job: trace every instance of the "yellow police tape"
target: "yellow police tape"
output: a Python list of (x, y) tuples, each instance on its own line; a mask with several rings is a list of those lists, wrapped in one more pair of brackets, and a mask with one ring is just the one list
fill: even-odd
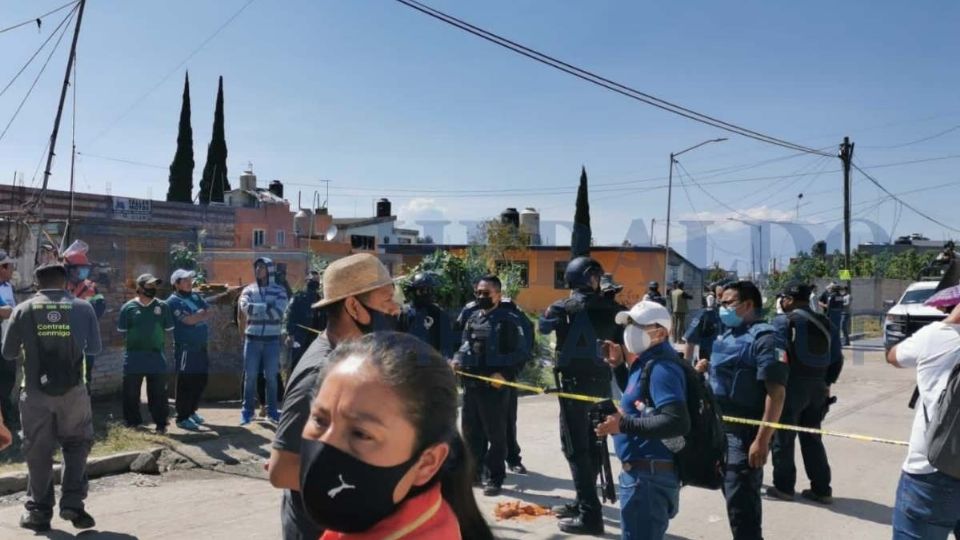
[[(762, 427), (764, 426), (776, 429), (844, 438), (866, 442), (873, 442), (901, 446), (909, 446), (908, 442), (869, 436), (804, 427), (729, 416), (722, 416), (724, 422)], [(561, 398), (593, 403), (599, 403), (609, 399), (580, 394), (568, 393), (553, 389), (546, 389), (530, 385), (487, 377), (456, 370), (457, 375), (487, 382), (496, 386), (507, 386), (533, 393), (554, 395)], [(296, 325), (306, 330), (320, 334), (321, 332), (307, 326)]]
[[(901, 446), (908, 446), (907, 442), (869, 436), (824, 430), (764, 421), (727, 416), (722, 416), (723, 421), (730, 423), (770, 427), (776, 429), (838, 437), (867, 442), (873, 442)], [(537, 387), (463, 372), (459, 370), (455, 373), (466, 377), (485, 381), (492, 384), (508, 386), (538, 394), (548, 394), (563, 398), (595, 403), (604, 402), (608, 399), (591, 396), (561, 392)]]

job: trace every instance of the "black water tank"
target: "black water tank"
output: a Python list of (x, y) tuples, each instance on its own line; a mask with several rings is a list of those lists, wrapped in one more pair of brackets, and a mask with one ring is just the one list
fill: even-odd
[(516, 208), (508, 208), (500, 214), (500, 220), (502, 224), (509, 224), (517, 228), (519, 228), (520, 215)]
[(385, 198), (382, 198), (376, 202), (376, 217), (391, 217), (391, 204), (389, 200)]
[(284, 189), (282, 182), (279, 180), (272, 180), (269, 185), (269, 192), (273, 194), (278, 198), (283, 199), (283, 195)]

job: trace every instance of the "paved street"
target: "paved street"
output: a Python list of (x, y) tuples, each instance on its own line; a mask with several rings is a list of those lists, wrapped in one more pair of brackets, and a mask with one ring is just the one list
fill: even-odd
[[(262, 425), (250, 439), (231, 425), (218, 445), (188, 452), (188, 458), (209, 467), (219, 467), (222, 472), (179, 470), (157, 477), (126, 475), (94, 481), (88, 506), (98, 519), (99, 531), (80, 535), (86, 539), (278, 538), (278, 494), (259, 476), (268, 432)], [(899, 467), (906, 449), (901, 447), (833, 438), (827, 438), (833, 467), (836, 502), (830, 508), (803, 502), (764, 501), (766, 538), (776, 539), (842, 538), (846, 540), (887, 538)], [(912, 413), (905, 407), (913, 385), (911, 371), (893, 369), (883, 363), (880, 353), (871, 351), (847, 366), (835, 391), (840, 400), (828, 419), (827, 429), (902, 440), (907, 437)], [(521, 400), (521, 443), (530, 476), (508, 476), (503, 496), (491, 500), (479, 496), (489, 517), (496, 501), (518, 499), (548, 506), (572, 495), (567, 468), (559, 449), (556, 400), (546, 397), (534, 397)], [(670, 538), (709, 539), (729, 537), (721, 493), (690, 488), (682, 490), (680, 512), (669, 527)], [(553, 517), (546, 517), (527, 522), (496, 523), (498, 538), (560, 538)], [(33, 538), (15, 525), (21, 509), (15, 496), (0, 501), (0, 537), (7, 539)], [(605, 512), (609, 539), (619, 536), (617, 508), (608, 505)], [(210, 408), (205, 414), (225, 424), (234, 420), (235, 410)], [(54, 520), (55, 531), (49, 538), (72, 538), (68, 524)], [(799, 481), (798, 489), (806, 488), (806, 480)], [(245, 448), (245, 440), (255, 443)]]

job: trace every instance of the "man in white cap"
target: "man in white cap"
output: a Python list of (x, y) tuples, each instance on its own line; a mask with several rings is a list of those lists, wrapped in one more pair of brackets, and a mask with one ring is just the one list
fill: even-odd
[(621, 524), (624, 538), (640, 538), (663, 539), (670, 521), (678, 513), (680, 482), (674, 461), (674, 453), (682, 448), (683, 438), (690, 428), (685, 375), (678, 354), (670, 343), (671, 317), (665, 307), (655, 301), (640, 301), (629, 310), (617, 314), (616, 323), (625, 326), (622, 347), (610, 341), (603, 342), (607, 362), (616, 369), (617, 381), (623, 392), (618, 413), (610, 416), (596, 430), (599, 436), (613, 435), (617, 455), (622, 463), (620, 482)]
[(212, 315), (205, 300), (193, 290), (193, 282), (196, 272), (178, 268), (171, 276), (171, 282), (175, 290), (167, 300), (175, 320), (174, 337), (177, 380), (176, 385), (176, 426), (189, 431), (197, 431), (204, 420), (198, 413), (200, 399), (207, 384), (209, 368), (208, 349), (208, 328), (207, 321)]
[(332, 350), (340, 343), (374, 331), (396, 329), (400, 308), (394, 299), (394, 284), (388, 270), (375, 256), (368, 254), (355, 254), (331, 263), (323, 273), (324, 298), (312, 307), (326, 311), (328, 323), (325, 332), (318, 336), (303, 355), (288, 381), (282, 414), (277, 429), (269, 464), (269, 475), (272, 486), (285, 489), (281, 510), (281, 521), (284, 540), (316, 540), (322, 533), (304, 511), (299, 492), (300, 484), (300, 446), (304, 426), (310, 417), (310, 406), (319, 382), (319, 374)]

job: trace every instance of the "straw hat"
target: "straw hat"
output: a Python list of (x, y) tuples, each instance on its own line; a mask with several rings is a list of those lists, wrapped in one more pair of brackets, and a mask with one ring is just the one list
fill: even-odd
[(349, 297), (359, 295), (392, 284), (394, 280), (390, 276), (388, 269), (373, 255), (365, 253), (359, 253), (335, 261), (328, 266), (323, 274), (324, 298), (311, 307), (316, 308), (321, 308)]

